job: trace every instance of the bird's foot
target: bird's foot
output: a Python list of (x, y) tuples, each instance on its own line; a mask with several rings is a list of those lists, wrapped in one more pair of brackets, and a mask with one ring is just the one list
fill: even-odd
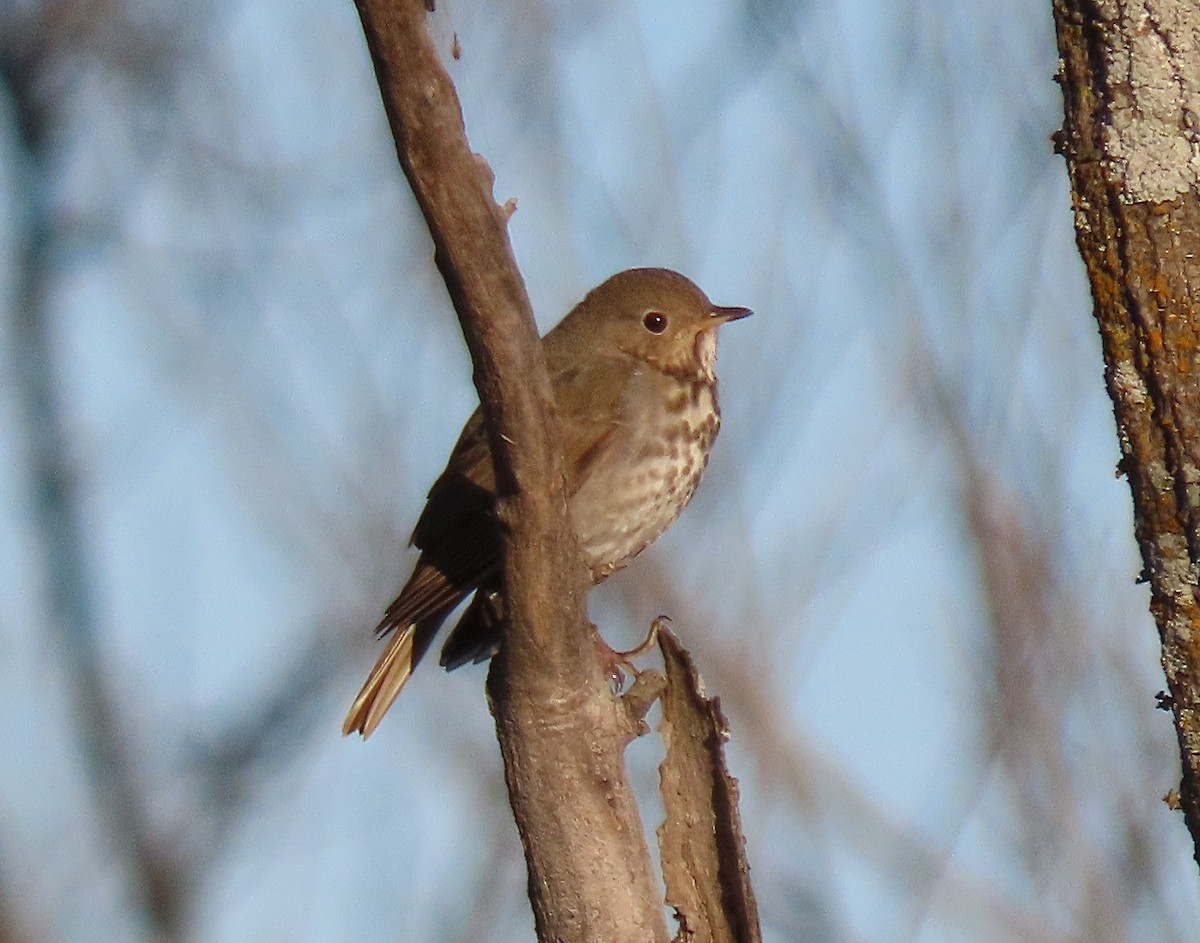
[(612, 687), (614, 694), (619, 694), (625, 686), (625, 671), (629, 672), (636, 680), (642, 672), (632, 663), (634, 659), (647, 653), (656, 645), (660, 628), (664, 628), (670, 620), (666, 615), (659, 615), (652, 623), (644, 640), (632, 649), (625, 651), (618, 651), (609, 646), (597, 631), (594, 636), (598, 659)]

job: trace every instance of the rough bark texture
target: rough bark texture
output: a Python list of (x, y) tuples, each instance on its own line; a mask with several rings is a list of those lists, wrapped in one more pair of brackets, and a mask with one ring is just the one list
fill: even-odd
[(705, 699), (700, 676), (686, 651), (668, 631), (660, 627), (658, 637), (665, 665), (666, 689), (662, 697), (663, 714), (660, 730), (668, 751), (660, 769), (660, 788), (666, 817), (658, 832), (668, 905), (674, 908), (680, 927), (675, 939), (692, 943), (759, 943), (761, 935), (756, 901), (751, 887), (738, 810), (738, 786), (725, 764), (723, 743), (729, 738), (728, 725), (716, 699)]
[(1078, 244), (1090, 278), (1123, 456), (1120, 469), (1128, 476), (1134, 499), (1136, 532), (1152, 594), (1151, 608), (1160, 630), (1164, 667), (1182, 755), (1180, 803), (1200, 859), (1200, 602), (1197, 597), (1200, 538), (1200, 339), (1196, 312), (1200, 283), (1200, 8), (1194, 0), (1145, 0), (1131, 4), (1112, 0), (1054, 0), (1066, 121), (1055, 142), (1066, 158), (1072, 186)]
[(493, 201), (491, 170), (468, 148), (458, 99), (427, 32), (421, 0), (358, 0), (358, 7), (402, 165), (433, 235), (436, 259), (457, 310), (471, 354), (497, 468), (502, 518), (507, 526), (505, 556), (509, 626), (502, 654), (494, 660), (489, 685), (511, 802), (524, 845), (537, 932), (541, 941), (665, 941), (668, 934), (638, 811), (624, 773), (624, 749), (641, 725), (607, 689), (596, 660), (583, 606), (587, 581), (568, 523), (557, 425), (529, 302), (507, 238), (505, 213)]

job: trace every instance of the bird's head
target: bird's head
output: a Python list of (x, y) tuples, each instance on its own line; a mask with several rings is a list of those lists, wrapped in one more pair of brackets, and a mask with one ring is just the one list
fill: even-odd
[(700, 288), (684, 276), (670, 270), (658, 268), (636, 268), (621, 272), (611, 277), (590, 292), (557, 329), (579, 334), (576, 341), (599, 351), (618, 351), (664, 372), (712, 381), (716, 354), (716, 328), (727, 322), (746, 317), (752, 313), (748, 308), (715, 306)]

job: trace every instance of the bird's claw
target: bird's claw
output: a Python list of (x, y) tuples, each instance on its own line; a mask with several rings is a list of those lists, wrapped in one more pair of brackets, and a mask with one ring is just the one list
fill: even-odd
[(663, 614), (654, 619), (644, 640), (633, 648), (626, 651), (619, 651), (610, 647), (597, 632), (594, 637), (597, 651), (597, 656), (615, 694), (620, 694), (625, 684), (627, 671), (636, 679), (642, 672), (632, 663), (634, 659), (647, 653), (656, 645), (660, 629), (665, 628), (670, 619)]

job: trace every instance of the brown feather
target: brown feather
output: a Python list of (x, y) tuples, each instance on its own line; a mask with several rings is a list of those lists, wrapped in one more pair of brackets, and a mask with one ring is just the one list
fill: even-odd
[(359, 731), (365, 739), (369, 737), (406, 683), (417, 663), (421, 660), (441, 623), (450, 610), (446, 609), (426, 619), (404, 626), (391, 637), (386, 648), (375, 664), (349, 711), (343, 725), (343, 735)]

